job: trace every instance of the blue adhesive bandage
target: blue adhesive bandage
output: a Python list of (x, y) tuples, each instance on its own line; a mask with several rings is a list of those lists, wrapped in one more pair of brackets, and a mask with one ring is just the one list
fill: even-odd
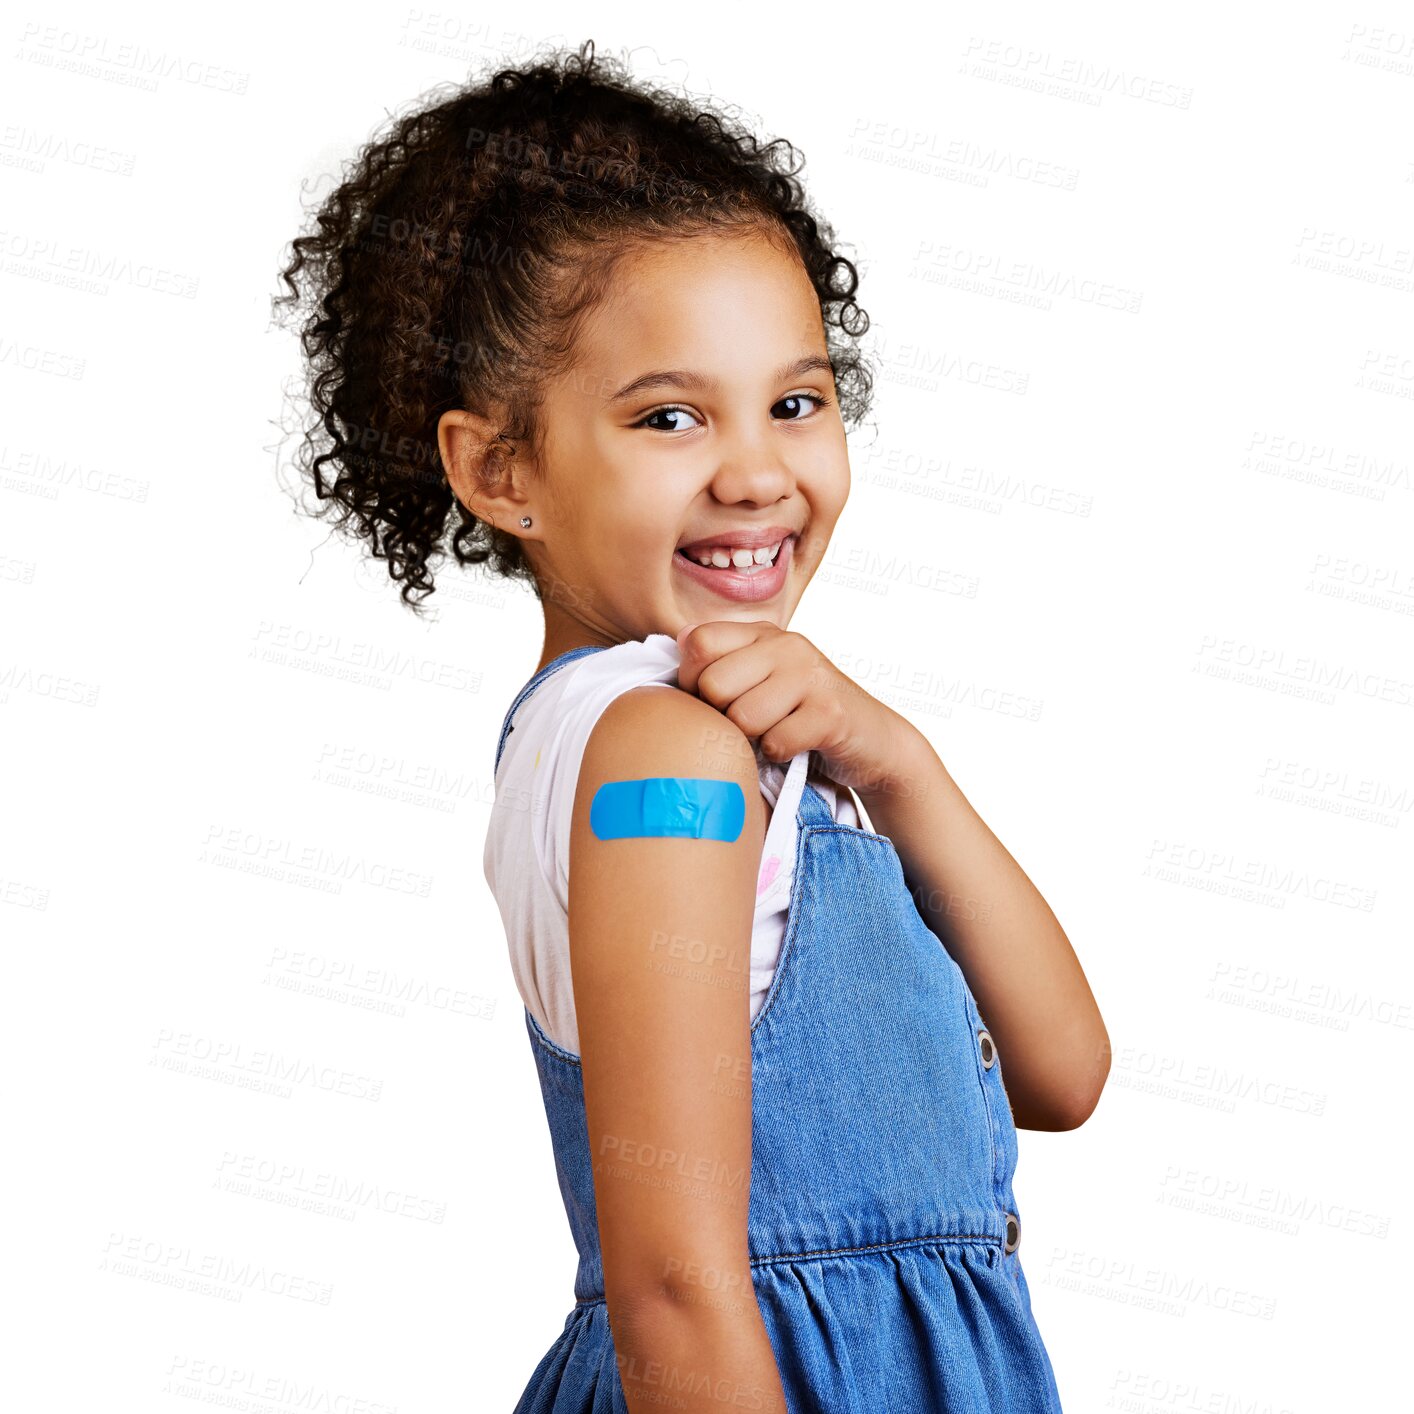
[(740, 785), (733, 781), (695, 778), (670, 778), (662, 777), (604, 783), (596, 792), (590, 807), (590, 826), (598, 839), (672, 837), (735, 841), (743, 830), (745, 815), (745, 799)]

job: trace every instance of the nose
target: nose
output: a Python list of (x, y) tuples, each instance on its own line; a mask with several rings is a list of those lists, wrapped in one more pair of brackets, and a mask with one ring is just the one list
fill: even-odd
[(724, 445), (711, 481), (711, 489), (715, 498), (725, 504), (742, 504), (771, 505), (789, 496), (795, 489), (796, 477), (779, 446), (771, 445), (769, 439), (742, 435), (729, 446)]

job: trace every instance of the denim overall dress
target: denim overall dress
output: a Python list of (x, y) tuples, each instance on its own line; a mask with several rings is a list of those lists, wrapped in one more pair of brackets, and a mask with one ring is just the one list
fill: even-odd
[[(838, 824), (807, 776), (809, 751), (792, 760), (774, 809), (796, 811), (798, 838), (786, 930), (771, 987), (751, 1027), (752, 1151), (747, 1235), (754, 1293), (774, 1352), (790, 1414), (1053, 1414), (1061, 1408), (1053, 1370), (1035, 1320), (1019, 1256), (1020, 1216), (1011, 1184), (1019, 1152), (999, 1055), (962, 973), (916, 909), (891, 840), (874, 832)], [(579, 1256), (572, 1311), (525, 1388), (513, 1414), (627, 1414), (607, 1309), (580, 1061), (550, 1040), (526, 1008), (525, 1021), (539, 1077), (565, 1206)], [(573, 650), (548, 664), (520, 691), (502, 726), (497, 765), (519, 704), (549, 675), (594, 646)]]

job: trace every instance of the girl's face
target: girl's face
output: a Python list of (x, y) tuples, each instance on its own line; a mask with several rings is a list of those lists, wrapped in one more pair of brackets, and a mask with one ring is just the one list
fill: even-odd
[(617, 642), (714, 620), (767, 620), (784, 629), (822, 558), (850, 487), (847, 451), (817, 296), (798, 258), (757, 237), (710, 235), (661, 243), (625, 259), (608, 294), (581, 328), (572, 369), (546, 389), (544, 455), (525, 493), (534, 528), (526, 542), (543, 596), (549, 652), (586, 640)]

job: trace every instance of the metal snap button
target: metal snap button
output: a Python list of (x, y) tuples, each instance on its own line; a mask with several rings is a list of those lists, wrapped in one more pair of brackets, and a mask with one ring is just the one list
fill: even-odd
[(1004, 1253), (1009, 1254), (1015, 1251), (1019, 1245), (1019, 1221), (1016, 1215), (1007, 1212), (1006, 1216), (1006, 1235), (1004, 1245)]
[(979, 1045), (984, 1068), (990, 1070), (995, 1062), (995, 1046), (989, 1032), (982, 1028), (978, 1033)]

